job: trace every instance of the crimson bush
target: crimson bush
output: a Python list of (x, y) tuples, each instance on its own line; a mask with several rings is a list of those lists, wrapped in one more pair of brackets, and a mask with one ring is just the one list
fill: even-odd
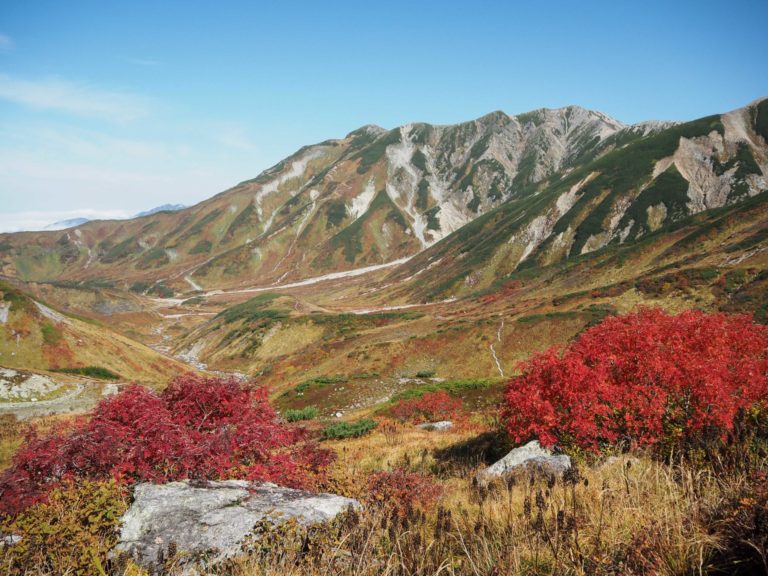
[(453, 397), (444, 390), (439, 390), (434, 392), (428, 392), (417, 398), (402, 400), (391, 409), (392, 416), (402, 421), (429, 422), (458, 419), (463, 406), (462, 400)]
[(671, 316), (658, 309), (644, 309), (621, 317), (611, 317), (584, 332), (576, 341), (564, 350), (551, 349), (522, 364), (522, 375), (511, 380), (507, 385), (505, 417), (508, 431), (514, 441), (521, 442), (537, 437), (545, 446), (560, 442), (591, 450), (620, 441), (627, 441), (633, 446), (650, 446), (671, 442), (677, 445), (698, 444), (707, 439), (724, 439), (733, 428), (737, 417), (751, 410), (763, 410), (768, 402), (768, 327), (753, 323), (749, 317), (689, 311)]
[(43, 500), (48, 492), (65, 480), (83, 478), (91, 480), (113, 478), (125, 484), (146, 481), (160, 482), (189, 478), (202, 479), (241, 478), (272, 481), (293, 487), (311, 487), (331, 460), (331, 453), (306, 442), (304, 429), (283, 425), (267, 400), (265, 389), (242, 385), (234, 379), (202, 378), (186, 374), (178, 378), (159, 394), (137, 385), (132, 385), (114, 397), (102, 400), (89, 420), (78, 423), (72, 429), (41, 436), (31, 429), (23, 445), (15, 455), (11, 467), (0, 476), (0, 515), (13, 514), (33, 503)]

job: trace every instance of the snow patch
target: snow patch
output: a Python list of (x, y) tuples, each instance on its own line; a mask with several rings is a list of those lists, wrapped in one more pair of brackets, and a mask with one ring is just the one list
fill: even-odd
[(524, 261), (535, 249), (551, 235), (555, 225), (560, 218), (571, 209), (580, 197), (579, 193), (582, 188), (598, 174), (593, 172), (572, 186), (568, 191), (561, 194), (558, 198), (553, 208), (545, 215), (538, 216), (532, 220), (522, 234), (522, 239), (527, 243), (519, 260), (518, 265)]
[(352, 200), (352, 204), (346, 208), (353, 219), (355, 220), (364, 214), (369, 209), (370, 205), (374, 198), (375, 194), (375, 183), (374, 178), (370, 178), (362, 192)]
[(220, 290), (211, 291), (204, 294), (207, 297), (221, 294), (250, 293), (268, 291), (278, 289), (285, 289), (306, 286), (332, 280), (355, 277), (402, 264), (408, 261), (412, 257), (407, 257), (382, 264), (374, 265), (361, 268), (327, 274), (322, 276), (307, 279), (283, 285), (277, 284), (261, 287), (228, 290), (224, 291)]
[(45, 317), (58, 323), (71, 324), (70, 320), (61, 314), (38, 302), (34, 300), (34, 303), (38, 309), (41, 314)]
[(623, 230), (620, 231), (619, 235), (620, 243), (625, 242), (635, 223), (634, 219), (631, 219)]
[(399, 143), (389, 145), (386, 150), (386, 154), (388, 161), (388, 176), (386, 186), (386, 191), (391, 200), (399, 207), (403, 209), (411, 220), (411, 229), (423, 248), (427, 247), (436, 241), (432, 237), (427, 240), (426, 233), (432, 234), (427, 228), (427, 222), (423, 215), (419, 213), (415, 206), (417, 199), (417, 189), (420, 177), (416, 169), (411, 162), (412, 157), (416, 149), (409, 136), (411, 125), (406, 125), (400, 128), (401, 139)]
[(535, 218), (528, 226), (523, 236), (528, 240), (521, 256), (518, 261), (518, 265), (524, 261), (533, 251), (537, 247), (551, 234), (554, 224), (548, 217), (543, 215)]
[[(281, 185), (288, 181), (299, 177), (303, 175), (309, 162), (324, 155), (321, 149), (315, 149), (306, 153), (296, 160), (292, 162), (289, 168), (278, 176), (262, 186), (256, 193), (254, 197), (254, 201), (260, 221), (264, 218), (262, 204), (264, 198), (278, 191)], [(273, 210), (263, 228), (262, 232), (267, 232), (270, 228), (278, 210)]]
[(497, 332), (497, 341), (493, 343), (489, 346), (491, 353), (497, 369), (499, 371), (501, 378), (505, 378), (505, 375), (499, 359), (494, 346), (498, 343), (500, 346), (502, 342), (502, 333), (504, 326), (504, 319), (502, 319)]
[(5, 324), (7, 323), (11, 306), (11, 302), (0, 304), (0, 323)]
[(193, 280), (191, 276), (187, 275), (188, 276), (184, 276), (184, 280), (194, 289), (192, 290), (202, 291), (203, 289), (202, 287)]

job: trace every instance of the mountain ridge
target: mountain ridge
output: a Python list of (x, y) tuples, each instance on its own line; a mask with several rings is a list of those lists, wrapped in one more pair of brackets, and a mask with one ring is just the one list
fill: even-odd
[[(189, 208), (136, 220), (92, 222), (57, 237), (31, 234), (1, 235), (3, 274), (29, 280), (114, 278), (116, 268), (134, 284), (167, 270), (163, 283), (179, 288), (230, 286), (257, 278), (266, 285), (385, 263), (417, 255), (478, 218), (514, 200), (534, 195), (611, 152), (686, 124), (652, 121), (626, 125), (604, 114), (576, 106), (553, 109), (542, 108), (512, 117), (499, 110), (457, 125), (408, 124), (389, 130), (367, 124), (341, 138), (309, 145), (258, 175)], [(766, 99), (719, 116), (721, 141), (711, 141), (723, 172), (706, 180), (690, 155), (702, 154), (704, 144), (694, 142), (666, 165), (675, 165), (664, 178), (682, 185), (673, 170), (685, 170), (698, 195), (698, 209), (727, 202), (730, 186), (722, 183), (739, 171), (748, 193), (757, 189), (765, 171), (764, 143), (753, 140), (759, 131), (758, 118), (768, 113), (755, 112), (754, 127), (743, 111), (763, 110)], [(549, 238), (546, 221), (559, 220), (584, 196), (580, 186), (570, 196), (558, 196), (564, 214), (546, 216), (526, 233), (531, 252)], [(585, 240), (589, 250), (607, 240), (591, 234)], [(744, 153), (732, 148), (746, 133), (749, 146)], [(732, 160), (741, 152), (745, 161), (736, 166)], [(654, 218), (664, 221), (663, 208)], [(584, 238), (578, 239), (577, 248), (584, 248)], [(587, 190), (589, 180), (580, 183)]]

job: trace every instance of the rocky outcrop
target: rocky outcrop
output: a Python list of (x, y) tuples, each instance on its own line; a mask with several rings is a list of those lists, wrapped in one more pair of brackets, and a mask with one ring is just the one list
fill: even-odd
[(142, 566), (152, 569), (172, 552), (192, 558), (205, 553), (210, 560), (216, 561), (239, 553), (242, 544), (257, 523), (266, 520), (277, 523), (293, 519), (302, 524), (313, 524), (329, 520), (351, 507), (356, 509), (361, 505), (355, 500), (330, 494), (317, 494), (281, 487), (271, 483), (255, 483), (239, 480), (221, 481), (180, 481), (160, 485), (147, 483), (137, 485), (134, 494), (134, 502), (123, 517), (119, 543), (116, 548), (116, 553), (126, 553)]
[(559, 476), (571, 467), (570, 458), (566, 455), (553, 455), (551, 451), (542, 448), (538, 441), (534, 440), (509, 452), (505, 457), (478, 473), (477, 477), (478, 481), (487, 482), (496, 478), (524, 470), (530, 470), (546, 474), (553, 474)]
[(453, 422), (449, 421), (440, 421), (436, 422), (430, 422), (419, 424), (417, 427), (424, 430), (433, 431), (445, 431), (453, 428)]

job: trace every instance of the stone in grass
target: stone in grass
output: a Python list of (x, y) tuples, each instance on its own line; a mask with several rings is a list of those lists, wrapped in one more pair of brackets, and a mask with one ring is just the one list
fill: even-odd
[(445, 431), (453, 428), (453, 422), (449, 421), (440, 421), (436, 422), (431, 422), (419, 424), (417, 427), (424, 430), (435, 431)]
[(115, 553), (126, 553), (140, 565), (151, 570), (156, 569), (163, 559), (174, 553), (191, 558), (205, 556), (213, 562), (238, 554), (244, 541), (258, 523), (265, 520), (277, 523), (293, 519), (304, 525), (319, 523), (330, 519), (350, 508), (359, 508), (360, 504), (355, 500), (330, 494), (315, 494), (305, 491), (286, 488), (267, 482), (252, 482), (240, 480), (220, 481), (183, 481), (157, 485), (148, 483), (138, 484), (134, 492), (134, 502), (123, 516), (120, 537)]
[(553, 455), (551, 451), (541, 447), (537, 439), (510, 451), (507, 455), (492, 465), (478, 473), (477, 477), (478, 481), (487, 482), (499, 477), (522, 470), (531, 470), (545, 474), (560, 476), (572, 466), (568, 455)]

